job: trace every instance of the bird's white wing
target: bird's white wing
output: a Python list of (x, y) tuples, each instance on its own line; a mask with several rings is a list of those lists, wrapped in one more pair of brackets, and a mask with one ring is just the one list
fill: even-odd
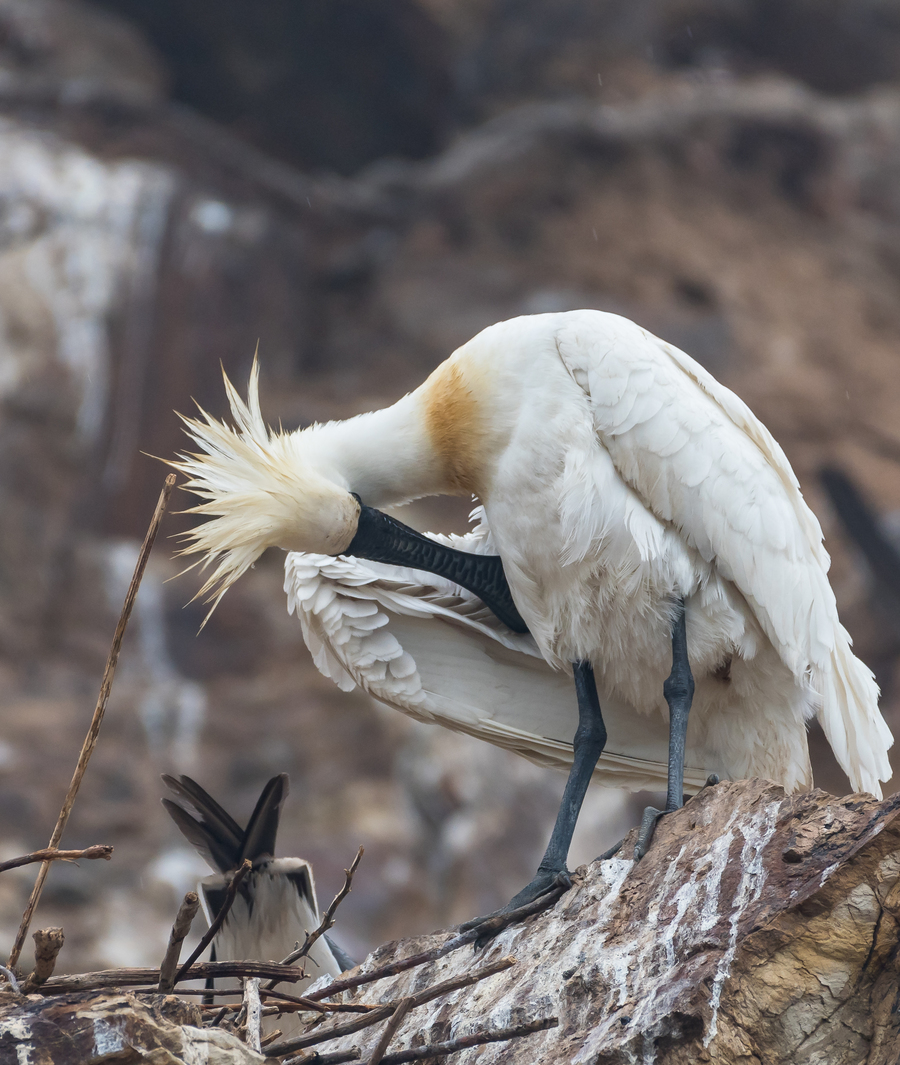
[[(287, 555), (285, 587), (290, 611), (297, 613), (317, 667), (346, 691), (357, 685), (380, 701), (418, 719), (464, 732), (518, 753), (539, 764), (568, 770), (573, 756), (572, 740), (577, 724), (577, 699), (571, 677), (548, 666), (530, 636), (508, 631), (472, 593), (431, 574), (350, 558), (293, 553)], [(665, 787), (668, 734), (663, 718), (649, 718), (606, 696), (601, 702), (609, 739), (594, 776), (600, 784), (633, 789)], [(714, 753), (695, 745), (687, 751), (686, 787), (698, 789), (710, 773), (728, 774)], [(490, 551), (490, 539), (483, 527), (467, 537), (433, 537), (465, 551)]]
[(557, 346), (564, 364), (587, 397), (597, 435), (624, 481), (656, 517), (674, 529), (743, 594), (778, 653), (800, 683), (808, 683), (821, 701), (819, 718), (838, 760), (855, 787), (880, 795), (879, 781), (891, 776), (886, 752), (893, 739), (877, 708), (878, 691), (871, 673), (851, 652), (849, 636), (838, 621), (834, 595), (827, 578), (828, 563), (819, 523), (802, 498), (798, 482), (781, 448), (745, 404), (684, 353), (618, 316), (586, 312), (571, 316), (557, 334)]

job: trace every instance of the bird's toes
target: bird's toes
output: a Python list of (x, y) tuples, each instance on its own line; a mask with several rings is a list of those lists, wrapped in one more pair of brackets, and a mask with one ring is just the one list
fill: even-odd
[(538, 873), (531, 882), (504, 907), (487, 915), (470, 920), (460, 925), (458, 930), (462, 933), (484, 926), (484, 935), (475, 942), (476, 950), (485, 945), (491, 937), (503, 928), (519, 919), (517, 911), (544, 896), (555, 892), (554, 897), (558, 897), (557, 889), (568, 890), (572, 885), (571, 875), (567, 869)]
[(641, 860), (645, 855), (650, 845), (658, 821), (666, 811), (647, 806), (644, 811), (633, 855), (635, 861)]
[(460, 933), (468, 932), (482, 925), (499, 917), (504, 913), (504, 909), (498, 909), (487, 914), (469, 920), (460, 924), (458, 929)]
[(594, 861), (599, 862), (605, 861), (612, 858), (618, 854), (625, 842), (625, 838), (622, 838), (615, 844), (599, 855)]

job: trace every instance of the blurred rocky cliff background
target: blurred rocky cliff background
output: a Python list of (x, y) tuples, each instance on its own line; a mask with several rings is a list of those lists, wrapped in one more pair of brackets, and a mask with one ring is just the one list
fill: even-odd
[[(173, 410), (223, 410), (220, 364), (242, 385), (258, 340), (267, 417), (291, 427), (389, 404), (482, 326), (517, 314), (589, 306), (628, 314), (690, 352), (752, 405), (783, 445), (826, 529), (842, 616), (884, 688), (884, 711), (897, 732), (900, 704), (894, 673), (900, 648), (900, 608), (882, 596), (838, 526), (817, 478), (826, 463), (846, 469), (893, 529), (900, 513), (900, 0), (255, 0), (0, 0), (0, 848), (6, 857), (46, 844), (88, 722), (116, 616), (164, 471), (149, 455), (170, 456), (183, 440)], [(160, 772), (189, 772), (242, 818), (271, 774), (291, 773), (280, 851), (314, 860), (320, 895), (329, 899), (360, 842), (367, 852), (336, 933), (350, 952), (457, 921), (500, 904), (530, 876), (554, 816), (564, 778), (464, 737), (415, 725), (359, 695), (344, 695), (316, 673), (281, 594), (281, 556), (266, 557), (225, 599), (200, 637), (195, 574), (164, 584), (179, 568), (161, 539), (138, 602), (103, 732), (66, 836), (68, 846), (114, 843), (114, 862), (52, 869), (36, 924), (66, 927), (61, 968), (158, 962), (179, 897), (204, 870), (160, 808)], [(595, 790), (578, 833), (574, 861), (590, 860), (630, 826), (642, 801)], [(11, 943), (35, 870), (0, 878), (0, 941)], [(422, 527), (462, 530), (468, 505), (458, 500), (416, 505), (405, 519)], [(838, 792), (848, 787), (814, 732), (819, 783)]]

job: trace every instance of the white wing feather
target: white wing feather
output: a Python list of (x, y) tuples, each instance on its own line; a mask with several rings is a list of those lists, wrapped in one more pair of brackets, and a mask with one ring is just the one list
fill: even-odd
[(743, 594), (780, 656), (798, 680), (807, 683), (820, 699), (818, 716), (838, 760), (855, 788), (881, 795), (879, 781), (891, 777), (886, 753), (893, 739), (877, 707), (878, 690), (871, 672), (851, 653), (849, 636), (838, 620), (835, 599), (826, 575), (829, 563), (819, 523), (802, 498), (799, 485), (781, 448), (746, 405), (688, 356), (619, 316), (585, 312), (571, 315), (557, 337), (558, 350), (567, 369), (589, 398), (596, 433), (621, 477), (656, 518), (673, 528)]
[[(431, 574), (350, 558), (294, 553), (287, 555), (285, 587), (290, 611), (297, 614), (317, 667), (345, 690), (357, 685), (380, 701), (411, 716), (469, 734), (514, 751), (539, 764), (568, 770), (572, 760), (572, 740), (577, 724), (577, 703), (571, 677), (552, 669), (541, 656), (531, 636), (508, 631), (480, 601), (464, 589)], [(662, 718), (649, 719), (612, 699), (604, 698), (603, 713), (610, 740), (594, 775), (605, 786), (639, 789), (666, 786), (667, 726)], [(691, 791), (701, 786), (710, 773), (728, 774), (712, 752), (696, 746), (688, 749), (686, 784)], [(480, 554), (494, 550), (485, 523), (466, 537), (432, 535), (435, 540)]]

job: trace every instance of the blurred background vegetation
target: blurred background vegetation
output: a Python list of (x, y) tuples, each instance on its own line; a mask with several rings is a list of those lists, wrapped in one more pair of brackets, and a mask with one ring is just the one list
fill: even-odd
[[(157, 461), (182, 446), (175, 410), (223, 410), (220, 363), (242, 384), (259, 340), (266, 416), (291, 427), (389, 404), (482, 326), (518, 314), (589, 306), (627, 314), (694, 355), (749, 403), (782, 443), (825, 527), (841, 614), (884, 689), (884, 712), (897, 732), (900, 708), (894, 673), (900, 648), (900, 609), (844, 537), (818, 479), (822, 465), (839, 465), (863, 490), (893, 536), (900, 514), (900, 0), (254, 0), (0, 0), (0, 772), (0, 850), (5, 858), (46, 844), (87, 725), (124, 588), (164, 474)], [(114, 862), (53, 867), (37, 922), (66, 927), (61, 969), (158, 963), (179, 897), (204, 870), (160, 808), (160, 772), (190, 772), (239, 817), (245, 818), (269, 775), (291, 773), (280, 851), (314, 861), (321, 896), (331, 897), (360, 842), (367, 853), (335, 932), (350, 952), (459, 920), (502, 903), (530, 876), (555, 813), (563, 778), (464, 737), (416, 725), (319, 677), (284, 606), (280, 554), (267, 557), (228, 595), (200, 637), (195, 574), (164, 584), (179, 568), (161, 539), (139, 599), (103, 732), (64, 842), (115, 844)], [(644, 799), (594, 790), (576, 840), (574, 862), (589, 860), (631, 825)], [(10, 944), (35, 871), (25, 869), (0, 879), (0, 939)], [(464, 529), (467, 501), (436, 501), (408, 509), (405, 519), (424, 528)], [(820, 786), (843, 792), (847, 786), (815, 730), (811, 738)], [(176, 534), (185, 519), (170, 515), (163, 531)]]

